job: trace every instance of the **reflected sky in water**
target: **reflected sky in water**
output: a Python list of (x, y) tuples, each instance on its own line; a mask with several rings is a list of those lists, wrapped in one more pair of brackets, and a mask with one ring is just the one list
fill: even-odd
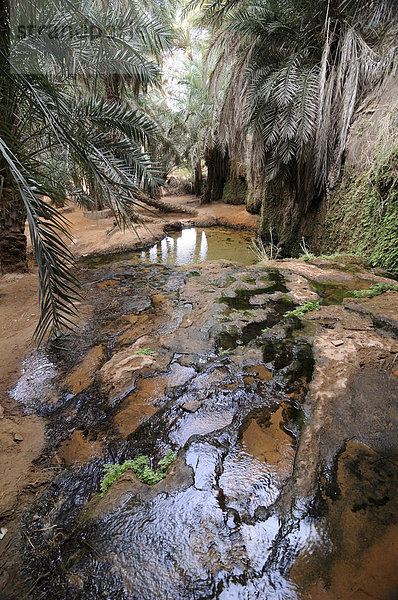
[(180, 266), (199, 263), (208, 260), (224, 259), (238, 262), (247, 265), (254, 264), (256, 260), (251, 248), (252, 233), (242, 232), (219, 228), (210, 228), (206, 229), (196, 228), (189, 228), (169, 235), (151, 247), (135, 254), (134, 262), (155, 263)]

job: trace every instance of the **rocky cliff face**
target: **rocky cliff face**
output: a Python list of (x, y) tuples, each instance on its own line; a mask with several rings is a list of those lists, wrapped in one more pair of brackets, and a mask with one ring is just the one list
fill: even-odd
[(394, 272), (398, 272), (398, 74), (392, 74), (390, 78), (379, 88), (366, 97), (356, 113), (356, 118), (352, 124), (346, 150), (344, 170), (340, 183), (332, 192), (329, 199), (322, 201), (314, 212), (315, 226), (312, 218), (307, 219), (302, 228), (302, 235), (308, 236), (311, 251), (327, 253), (338, 251), (347, 251), (369, 259), (372, 264), (386, 268)]
[(271, 229), (285, 256), (299, 256), (303, 251), (303, 240), (308, 251), (314, 254), (331, 254), (337, 252), (347, 252), (369, 260), (372, 265), (398, 273), (398, 75), (393, 73), (383, 84), (366, 96), (356, 112), (350, 131), (345, 152), (343, 168), (336, 185), (321, 198), (313, 200), (307, 209), (295, 197), (288, 188), (283, 197), (268, 197), (262, 206), (261, 225), (261, 235), (267, 241)]

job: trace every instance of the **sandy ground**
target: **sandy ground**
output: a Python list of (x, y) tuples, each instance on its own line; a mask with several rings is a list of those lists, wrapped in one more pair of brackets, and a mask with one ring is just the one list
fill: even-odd
[[(7, 275), (0, 278), (0, 465), (1, 480), (0, 501), (0, 527), (6, 520), (8, 531), (0, 542), (3, 551), (14, 533), (10, 518), (17, 517), (26, 495), (35, 494), (52, 476), (51, 465), (45, 470), (35, 466), (35, 462), (43, 452), (45, 421), (33, 415), (24, 416), (7, 391), (16, 383), (21, 371), (23, 357), (27, 355), (34, 344), (32, 338), (39, 315), (37, 298), (38, 284), (36, 267), (32, 266), (27, 274)], [(71, 207), (64, 212), (70, 224), (72, 239), (71, 250), (77, 257), (95, 253), (115, 252), (128, 249), (160, 239), (164, 236), (164, 228), (167, 223), (179, 221), (185, 224), (220, 224), (257, 229), (259, 218), (246, 212), (245, 206), (232, 206), (221, 203), (203, 206), (192, 196), (164, 197), (164, 201), (185, 204), (196, 209), (198, 214), (194, 217), (180, 213), (166, 214), (154, 218), (153, 213), (141, 211), (144, 223), (137, 226), (137, 230), (120, 231), (115, 225), (112, 217), (96, 219), (87, 218), (81, 210)], [(6, 582), (7, 574), (2, 574), (0, 561), (0, 592)], [(81, 311), (83, 319), (88, 317), (86, 307), (82, 306)]]

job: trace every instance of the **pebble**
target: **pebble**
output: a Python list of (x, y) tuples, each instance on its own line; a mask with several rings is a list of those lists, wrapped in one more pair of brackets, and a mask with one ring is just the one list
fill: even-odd
[(14, 441), (16, 442), (20, 442), (24, 440), (23, 436), (19, 433), (14, 433)]
[(342, 340), (332, 340), (332, 344), (337, 347), (338, 346), (340, 346), (344, 344), (344, 341)]
[(193, 413), (197, 411), (200, 407), (201, 406), (201, 402), (197, 400), (191, 400), (193, 401), (188, 401), (181, 404), (181, 406), (185, 411)]
[(3, 419), (4, 417), (4, 409), (0, 404), (0, 419)]

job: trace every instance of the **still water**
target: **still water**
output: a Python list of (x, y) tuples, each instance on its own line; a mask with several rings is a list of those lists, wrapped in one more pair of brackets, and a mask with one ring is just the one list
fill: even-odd
[(143, 251), (139, 255), (141, 263), (158, 263), (179, 266), (198, 263), (208, 260), (224, 259), (239, 262), (246, 265), (254, 264), (255, 257), (251, 249), (252, 236), (246, 232), (234, 231), (226, 229), (214, 228), (202, 229), (193, 227), (170, 235), (148, 249)]
[(194, 227), (171, 233), (154, 245), (144, 250), (113, 255), (90, 257), (84, 261), (93, 267), (122, 260), (127, 260), (134, 263), (171, 265), (180, 266), (199, 263), (209, 260), (217, 260), (224, 259), (246, 265), (251, 265), (258, 262), (252, 250), (252, 241), (254, 234), (246, 231), (240, 231), (217, 227), (211, 228), (199, 228)]

